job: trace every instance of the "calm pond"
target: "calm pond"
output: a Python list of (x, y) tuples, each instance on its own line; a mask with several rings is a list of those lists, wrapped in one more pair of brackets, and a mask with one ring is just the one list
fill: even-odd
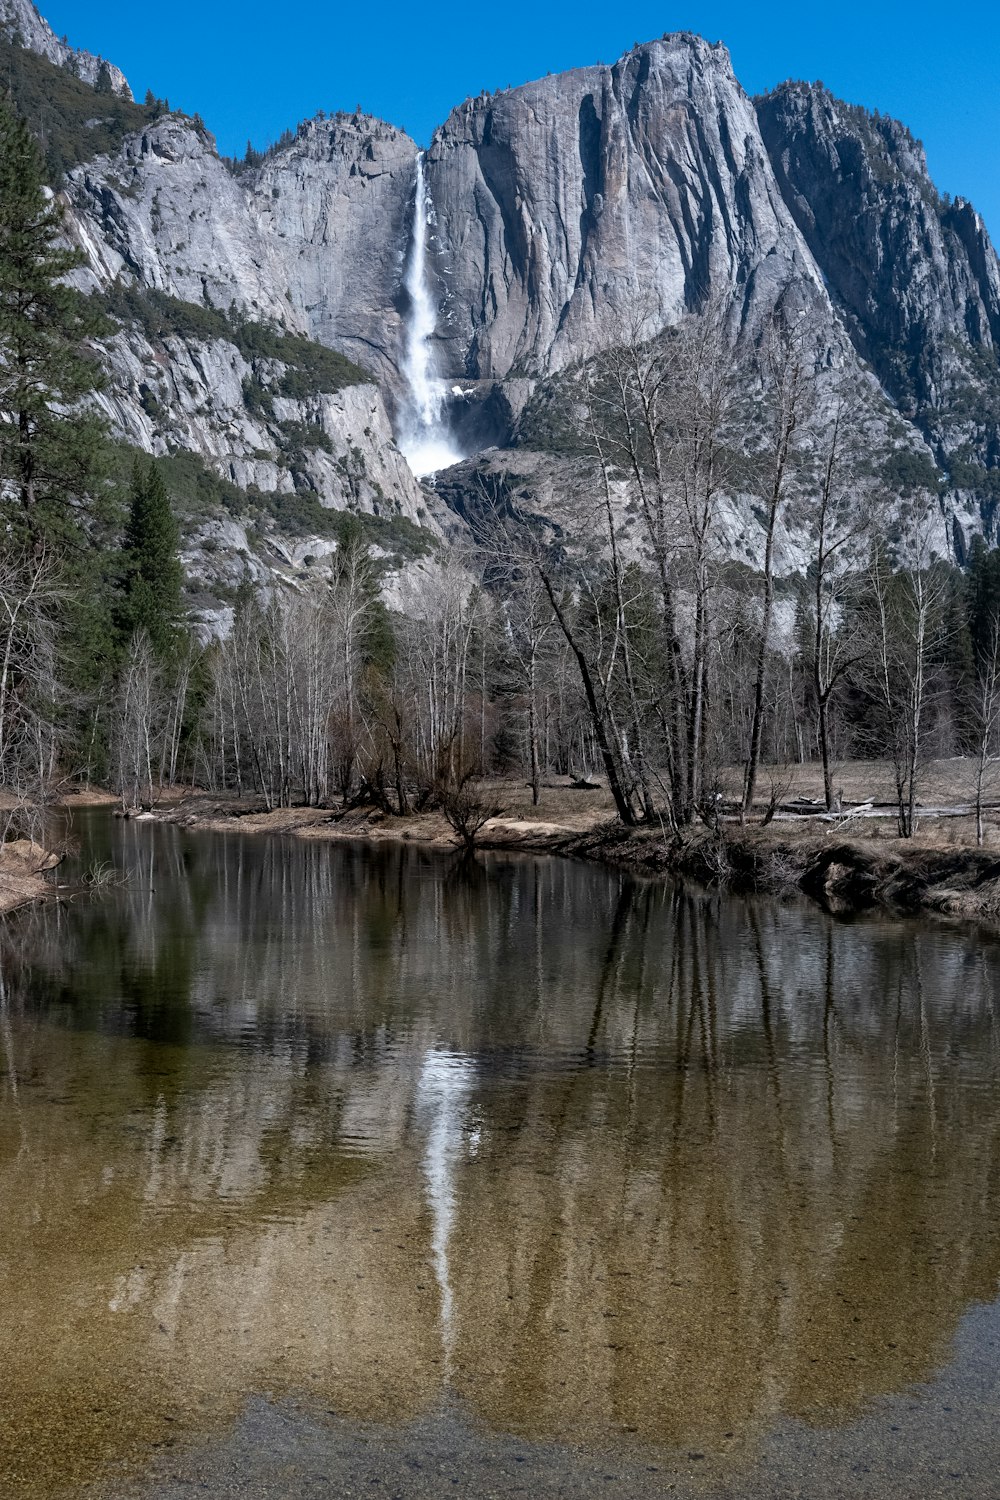
[(407, 846), (378, 848), (200, 834), (90, 814), (77, 819), (83, 868), (101, 860), (130, 871), (127, 887), (20, 915), (3, 929), (0, 1010), (0, 1495), (432, 1495), (993, 1496), (1000, 1493), (1000, 1035), (995, 1007), (1000, 945), (987, 934), (883, 919), (837, 923), (805, 905), (736, 899), (563, 861), (489, 856), (467, 863)]

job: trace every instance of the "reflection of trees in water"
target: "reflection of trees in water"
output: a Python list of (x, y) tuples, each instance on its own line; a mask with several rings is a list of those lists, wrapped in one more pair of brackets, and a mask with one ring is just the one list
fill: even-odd
[[(996, 1037), (988, 974), (975, 956), (976, 940), (883, 927), (836, 928), (791, 909), (742, 907), (685, 891), (643, 891), (616, 914), (587, 1040), (632, 1027), (634, 1058), (652, 1045), (652, 1014), (635, 976), (650, 959), (650, 910), (670, 910), (670, 947), (650, 979), (663, 1065), (537, 1077), (522, 1115), (516, 1165), (499, 1130), (492, 1139), (496, 1159), (478, 1164), (464, 1201), (466, 1369), (468, 1383), (495, 1417), (547, 1432), (609, 1422), (683, 1442), (778, 1412), (846, 1411), (864, 1397), (925, 1374), (944, 1354), (957, 1317), (970, 1298), (994, 1296), (998, 1271)], [(492, 1349), (506, 1352), (487, 1391), (475, 1373), (489, 1354), (477, 1346), (486, 1328)], [(802, 942), (811, 948), (808, 984)]]
[[(807, 909), (643, 883), (573, 863), (487, 857), (476, 870), (416, 850), (180, 837), (172, 830), (131, 829), (133, 885), (95, 908), (44, 911), (20, 927), (22, 953), (7, 951), (3, 1038), (8, 1075), (0, 1103), (0, 1179), (14, 1257), (35, 1266), (21, 1297), (20, 1347), (4, 1338), (0, 1352), (29, 1394), (36, 1376), (17, 1349), (61, 1343), (71, 1300), (77, 1365), (104, 1372), (110, 1335), (120, 1367), (158, 1409), (192, 1379), (203, 1390), (312, 1389), (345, 1411), (411, 1411), (440, 1394), (441, 1236), (453, 1309), (447, 1348), (450, 1384), (497, 1425), (567, 1437), (635, 1429), (645, 1441), (708, 1442), (783, 1413), (837, 1413), (924, 1375), (938, 1362), (969, 1299), (994, 1297), (999, 1264), (998, 1038), (991, 991), (997, 950), (990, 938), (885, 922), (838, 925)], [(472, 1060), (446, 1110), (428, 1083), (429, 1054)], [(438, 1158), (448, 1168), (437, 1208), (427, 1184)]]

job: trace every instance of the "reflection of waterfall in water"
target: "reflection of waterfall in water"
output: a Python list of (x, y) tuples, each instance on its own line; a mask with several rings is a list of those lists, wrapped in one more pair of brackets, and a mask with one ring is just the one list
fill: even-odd
[(419, 1111), (430, 1118), (423, 1167), (433, 1224), (432, 1242), (436, 1274), (441, 1294), (441, 1318), (446, 1374), (451, 1362), (453, 1336), (453, 1296), (450, 1277), (449, 1246), (456, 1210), (455, 1169), (463, 1149), (463, 1125), (467, 1102), (474, 1080), (474, 1068), (466, 1058), (452, 1053), (432, 1050), (426, 1054), (418, 1085), (417, 1098)]
[(445, 387), (435, 375), (432, 340), (437, 322), (437, 307), (429, 286), (427, 272), (427, 248), (429, 228), (433, 223), (433, 208), (425, 181), (422, 154), (418, 154), (417, 161), (412, 239), (405, 277), (405, 287), (409, 299), (403, 372), (408, 387), (399, 445), (415, 476), (425, 477), (462, 460), (444, 418)]

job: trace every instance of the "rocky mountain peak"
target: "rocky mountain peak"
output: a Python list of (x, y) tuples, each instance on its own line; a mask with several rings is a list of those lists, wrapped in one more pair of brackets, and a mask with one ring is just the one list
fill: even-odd
[(305, 161), (325, 163), (341, 157), (366, 169), (367, 176), (378, 175), (381, 162), (402, 156), (411, 160), (418, 148), (406, 133), (378, 117), (364, 112), (359, 108), (352, 112), (341, 111), (331, 114), (321, 110), (315, 116), (301, 122), (294, 131), (288, 129), (278, 141), (262, 153), (250, 151), (246, 159), (231, 164), (247, 184), (254, 185), (264, 178), (273, 182), (276, 173), (294, 171), (296, 164)]
[(995, 354), (1000, 345), (1000, 264), (981, 219), (967, 203), (940, 195), (929, 176), (923, 146), (897, 121), (835, 99), (822, 84), (787, 83), (756, 101), (761, 131), (782, 196), (821, 267), (835, 306), (863, 358), (869, 361), (894, 402), (922, 428), (946, 468), (952, 467), (949, 455), (960, 454), (963, 471), (993, 461), (1000, 425)]
[(398, 391), (403, 334), (399, 296), (412, 216), (417, 146), (407, 134), (372, 116), (359, 112), (313, 119), (300, 128), (291, 142), (269, 153), (262, 165), (243, 180), (256, 232), (289, 260), (288, 292), (291, 306), (312, 336), (341, 350), (377, 375), (392, 393)]
[(837, 154), (844, 172), (862, 164), (858, 157), (863, 157), (865, 171), (884, 183), (906, 180), (923, 184), (931, 195), (937, 195), (929, 176), (924, 148), (905, 124), (887, 115), (841, 101), (821, 82), (786, 81), (757, 101), (767, 113), (779, 112), (790, 134), (810, 134), (826, 142), (831, 151)]
[[(444, 319), (438, 331), (442, 365), (454, 376), (491, 379), (548, 373), (606, 345), (621, 317), (640, 300), (648, 306), (651, 325), (662, 329), (722, 286), (748, 299), (745, 316), (758, 314), (780, 278), (820, 281), (777, 189), (752, 104), (734, 77), (727, 48), (678, 32), (633, 49), (613, 65), (579, 69), (464, 102), (435, 133), (427, 159), (428, 182), (437, 218), (437, 272)], [(762, 268), (773, 251), (776, 264)]]
[(132, 94), (125, 76), (118, 68), (92, 53), (71, 47), (66, 40), (58, 38), (30, 0), (0, 0), (0, 32), (10, 40), (73, 72), (85, 82), (131, 100)]
[[(887, 116), (839, 101), (821, 84), (788, 83), (756, 101), (761, 129), (781, 189), (800, 227), (817, 250), (847, 308), (868, 326), (867, 303), (875, 313), (901, 312), (901, 303), (936, 324), (989, 343), (1000, 340), (1000, 267), (982, 221), (966, 202), (940, 195), (929, 175), (924, 148), (903, 124)], [(908, 276), (915, 259), (929, 253), (936, 273), (930, 279)], [(946, 264), (957, 254), (958, 264), (949, 270)]]
[[(820, 84), (789, 83), (752, 102), (736, 79), (726, 46), (680, 31), (634, 47), (618, 59), (467, 99), (437, 128), (418, 174), (418, 145), (404, 132), (362, 111), (316, 115), (264, 154), (225, 163), (199, 120), (140, 110), (96, 151), (73, 156), (64, 184), (71, 232), (91, 262), (87, 288), (131, 299), (112, 377), (114, 422), (141, 446), (175, 443), (199, 454), (224, 481), (268, 495), (318, 495), (322, 505), (349, 504), (426, 523), (434, 493), (420, 489), (391, 440), (407, 408), (417, 302), (407, 278), (418, 240), (430, 325), (421, 335), (424, 366), (439, 383), (458, 451), (534, 474), (539, 488), (559, 488), (566, 430), (556, 409), (563, 372), (618, 341), (629, 324), (651, 338), (713, 300), (729, 309), (732, 329), (754, 340), (778, 308), (808, 315), (823, 369), (850, 376), (889, 415), (892, 441), (917, 453), (921, 483), (938, 484), (931, 454), (949, 481), (966, 530), (990, 529), (1000, 481), (1000, 266), (981, 220), (971, 207), (935, 191), (921, 144), (898, 122), (839, 101)], [(374, 378), (312, 395), (308, 339), (346, 356)], [(0, 0), (0, 24), (48, 57), (59, 44), (28, 0)], [(284, 363), (253, 353), (245, 319), (289, 340)], [(474, 456), (436, 490), (474, 485)], [(84, 142), (91, 103), (78, 100)]]

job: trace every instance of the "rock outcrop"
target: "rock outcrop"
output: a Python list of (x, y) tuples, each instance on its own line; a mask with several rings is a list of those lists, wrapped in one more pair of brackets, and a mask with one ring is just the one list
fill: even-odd
[(240, 312), (294, 331), (306, 331), (288, 293), (288, 267), (274, 239), (260, 233), (248, 210), (247, 196), (240, 182), (223, 163), (208, 132), (187, 117), (169, 115), (126, 139), (118, 152), (75, 168), (69, 175), (66, 190), (78, 239), (88, 255), (96, 284), (103, 287), (123, 276), (187, 302)]
[(192, 588), (191, 610), (206, 634), (224, 630), (230, 613), (224, 602), (244, 580), (299, 582), (313, 567), (325, 568), (336, 549), (335, 512), (347, 512), (367, 520), (370, 539), (394, 570), (414, 565), (442, 534), (436, 497), (421, 490), (397, 447), (379, 386), (365, 380), (296, 397), (280, 395), (289, 370), (278, 358), (249, 358), (237, 340), (179, 332), (156, 337), (137, 324), (124, 326), (109, 345), (109, 381), (99, 399), (113, 427), (131, 446), (178, 464), (192, 458), (205, 472), (181, 470), (174, 500), (182, 507), (183, 559)]
[(291, 307), (310, 336), (343, 351), (398, 393), (403, 342), (403, 268), (412, 217), (417, 147), (407, 135), (372, 117), (358, 113), (310, 121), (300, 128), (293, 142), (243, 179), (253, 225), (261, 240), (282, 260)]
[[(418, 527), (434, 542), (441, 534), (436, 499), (422, 490), (395, 444), (382, 387), (366, 369), (349, 370), (327, 390), (307, 369), (289, 368), (288, 358), (307, 352), (314, 325), (329, 334), (316, 301), (304, 291), (311, 263), (314, 287), (322, 286), (324, 261), (317, 256), (298, 278), (283, 255), (282, 235), (272, 221), (261, 226), (252, 210), (262, 191), (230, 171), (202, 126), (180, 116), (166, 116), (126, 139), (118, 152), (70, 171), (65, 188), (67, 232), (87, 256), (87, 269), (77, 275), (82, 289), (111, 300), (111, 312), (124, 326), (109, 346), (108, 381), (101, 400), (114, 429), (129, 444), (157, 456), (192, 454), (226, 485), (247, 496), (240, 515), (210, 504), (185, 518), (185, 563), (197, 587), (199, 617), (207, 630), (224, 627), (227, 611), (218, 604), (244, 578), (291, 577), (331, 556), (336, 544), (321, 511), (348, 511), (378, 521), (386, 546), (412, 553)], [(245, 329), (271, 329), (260, 355)], [(130, 290), (123, 310), (115, 299), (122, 286)], [(353, 262), (364, 264), (359, 244)]]
[(92, 53), (71, 47), (67, 40), (58, 38), (30, 0), (0, 0), (0, 34), (63, 67), (67, 68), (85, 82), (131, 100), (132, 94), (125, 76), (117, 67)]
[(733, 296), (742, 319), (760, 319), (793, 287), (811, 300), (824, 299), (820, 276), (776, 185), (751, 102), (734, 77), (726, 48), (679, 33), (634, 49), (613, 66), (578, 70), (463, 104), (436, 133), (428, 157), (428, 179), (439, 222), (436, 267), (441, 280), (443, 364), (449, 373), (481, 378), (545, 374), (607, 346), (638, 310), (651, 332), (673, 323), (712, 296)]
[(1000, 265), (981, 218), (966, 200), (942, 198), (929, 177), (923, 148), (901, 123), (837, 101), (824, 86), (789, 82), (758, 101), (758, 118), (780, 190), (822, 270), (834, 304), (861, 355), (872, 367), (902, 413), (915, 421), (930, 439), (943, 466), (968, 479), (968, 463), (993, 470), (1000, 461), (1000, 385), (996, 358), (1000, 340)]

